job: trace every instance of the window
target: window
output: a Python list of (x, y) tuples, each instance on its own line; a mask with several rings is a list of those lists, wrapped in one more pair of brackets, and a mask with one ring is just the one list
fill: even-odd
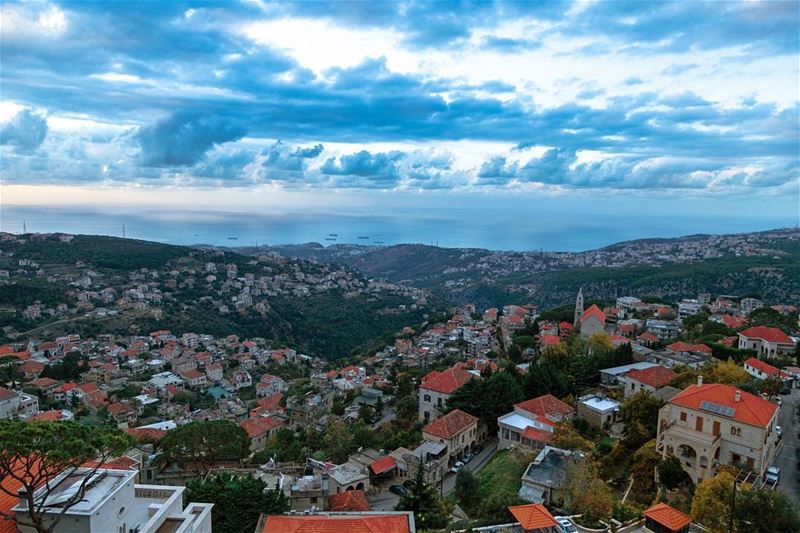
[(703, 430), (703, 417), (698, 416), (696, 419), (695, 429), (698, 431), (702, 432)]
[(425, 394), (424, 397), (424, 401), (429, 403), (430, 401), (431, 403), (431, 396), (429, 394)]
[(687, 419), (687, 413), (685, 412), (681, 412), (680, 415), (680, 420), (685, 422)]
[(720, 422), (714, 420), (713, 424), (713, 428), (712, 432), (714, 436), (719, 436), (720, 434), (721, 427)]

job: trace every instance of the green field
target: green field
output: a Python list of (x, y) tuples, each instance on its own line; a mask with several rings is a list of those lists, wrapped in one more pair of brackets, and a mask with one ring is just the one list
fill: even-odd
[(524, 454), (514, 450), (501, 450), (494, 456), (478, 474), (482, 496), (505, 494), (516, 495), (521, 485), (521, 478), (533, 458), (533, 454)]

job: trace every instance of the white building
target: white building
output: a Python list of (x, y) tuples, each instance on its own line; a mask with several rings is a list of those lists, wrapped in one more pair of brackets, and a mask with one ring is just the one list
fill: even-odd
[(739, 340), (738, 345), (738, 349), (751, 349), (756, 351), (760, 358), (769, 358), (779, 355), (790, 355), (795, 349), (795, 344), (792, 338), (778, 328), (762, 326), (755, 326), (747, 329), (738, 333)]
[(702, 304), (698, 300), (692, 299), (684, 299), (679, 303), (678, 308), (678, 319), (681, 321), (686, 318), (697, 314), (702, 310)]
[(39, 412), (38, 397), (17, 391), (0, 387), (0, 419), (25, 418)]
[[(100, 469), (85, 482), (87, 476), (91, 475), (91, 469), (81, 469), (69, 476), (61, 474), (50, 484), (52, 488), (45, 502), (44, 516), (55, 516), (63, 512), (63, 516), (54, 529), (54, 533), (127, 533), (134, 531), (141, 533), (211, 533), (211, 503), (189, 503), (184, 509), (182, 500), (185, 487), (153, 485), (140, 485), (133, 483), (138, 473), (134, 470), (120, 470)], [(12, 510), (15, 516), (24, 521), (27, 510), (27, 503), (23, 498)], [(64, 511), (62, 505), (75, 496), (84, 482), (86, 489), (80, 501)], [(33, 528), (20, 526), (21, 533), (33, 533)]]

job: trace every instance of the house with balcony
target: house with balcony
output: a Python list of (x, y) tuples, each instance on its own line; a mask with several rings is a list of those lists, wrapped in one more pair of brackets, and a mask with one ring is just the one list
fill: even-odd
[(732, 465), (750, 470), (760, 476), (771, 464), (776, 454), (779, 437), (775, 429), (778, 418), (778, 407), (773, 403), (729, 385), (723, 384), (704, 384), (701, 375), (697, 383), (688, 387), (672, 398), (659, 412), (657, 448), (663, 457), (674, 456), (679, 458), (683, 468), (695, 483), (715, 475), (719, 465)]
[(479, 374), (468, 371), (458, 366), (454, 366), (442, 372), (432, 371), (423, 378), (419, 388), (419, 420), (427, 422), (434, 420), (440, 417), (445, 408), (447, 401), (455, 391), (472, 379), (479, 378)]
[(422, 427), (423, 440), (434, 442), (438, 442), (446, 445), (448, 458), (451, 463), (457, 461), (466, 453), (472, 450), (477, 446), (478, 432), (478, 418), (458, 409), (456, 409)]
[(37, 413), (39, 409), (38, 397), (21, 392), (5, 388), (0, 385), (0, 419), (25, 418), (33, 415)]
[(498, 432), (499, 450), (514, 446), (522, 447), (533, 451), (540, 449), (551, 442), (556, 424), (565, 419), (573, 417), (576, 409), (549, 394), (521, 402), (514, 405), (514, 410), (498, 418)]

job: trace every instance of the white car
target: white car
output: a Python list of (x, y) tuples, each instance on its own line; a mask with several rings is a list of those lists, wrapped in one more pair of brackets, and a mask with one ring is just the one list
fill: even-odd
[(577, 529), (570, 519), (566, 517), (554, 517), (558, 523), (561, 533), (577, 533)]
[(764, 479), (768, 482), (778, 484), (780, 477), (780, 469), (775, 466), (770, 466), (766, 471), (764, 475)]
[(456, 473), (464, 466), (464, 463), (458, 460), (450, 470), (451, 472)]
[(778, 425), (775, 426), (775, 431), (778, 438), (780, 439), (782, 436), (782, 427)]

